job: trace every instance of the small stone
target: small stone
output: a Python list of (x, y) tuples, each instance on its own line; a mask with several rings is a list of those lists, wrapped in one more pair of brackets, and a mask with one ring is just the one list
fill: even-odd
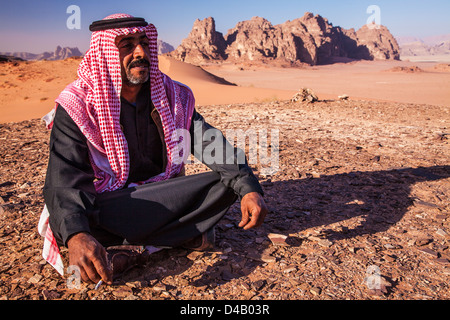
[(437, 258), (438, 258), (438, 253), (428, 248), (420, 248), (419, 251), (420, 251), (430, 256), (430, 257)]
[(438, 229), (436, 232), (436, 234), (437, 234), (444, 237), (448, 235), (447, 232), (442, 229)]
[(157, 284), (152, 287), (153, 291), (160, 292), (161, 292), (166, 290), (166, 285), (162, 283), (159, 283)]
[(318, 173), (314, 171), (312, 173), (311, 171), (311, 175), (313, 178), (317, 178), (316, 179), (321, 177), (322, 176)]
[(124, 298), (128, 296), (133, 294), (132, 290), (130, 287), (126, 286), (122, 286), (118, 288), (117, 289), (112, 291), (113, 295), (119, 298)]
[(268, 236), (271, 241), (273, 245), (278, 246), (286, 246), (287, 244), (286, 242), (287, 236), (281, 234), (269, 233)]
[(301, 283), (298, 287), (298, 289), (302, 290), (303, 291), (309, 290), (308, 289), (310, 286), (308, 283), (304, 282), (305, 283)]
[(433, 240), (434, 239), (428, 237), (426, 238), (420, 238), (414, 241), (415, 245), (419, 246), (423, 246), (428, 244), (432, 242)]
[(18, 188), (23, 189), (30, 187), (31, 185), (31, 184), (27, 182), (25, 183)]
[(189, 253), (186, 257), (190, 260), (195, 260), (199, 257), (203, 255), (203, 253), (198, 251), (193, 251)]
[(142, 287), (142, 283), (139, 281), (132, 281), (134, 282), (129, 282), (125, 283), (125, 285), (131, 288), (140, 288)]
[(251, 283), (251, 286), (253, 290), (258, 291), (265, 285), (265, 281), (263, 280), (258, 280), (256, 281)]
[(251, 288), (249, 284), (244, 282), (242, 284), (241, 282), (241, 287), (246, 290), (251, 290)]
[(311, 235), (307, 237), (307, 239), (312, 241), (319, 242), (320, 240), (324, 240), (322, 238), (315, 236)]
[(36, 284), (37, 283), (43, 278), (43, 276), (39, 274), (35, 274), (35, 275), (31, 277), (28, 281), (28, 283)]
[(314, 287), (310, 289), (310, 291), (313, 295), (317, 296), (320, 295), (321, 291), (321, 289), (317, 287)]
[(327, 239), (322, 239), (318, 241), (318, 244), (323, 247), (328, 247), (332, 246), (333, 243)]
[(43, 289), (42, 294), (45, 300), (52, 300), (60, 298), (60, 294), (56, 291), (50, 290), (44, 290)]
[(450, 264), (450, 261), (448, 259), (444, 258), (437, 258), (435, 261), (441, 264), (446, 265)]
[(272, 263), (276, 262), (276, 258), (268, 254), (262, 254), (260, 258), (261, 261), (264, 262), (268, 263)]
[(417, 206), (423, 206), (431, 208), (438, 208), (438, 206), (436, 204), (420, 200), (416, 200), (415, 202), (414, 200), (414, 205)]
[(297, 271), (297, 267), (292, 265), (290, 265), (283, 269), (283, 273), (290, 273), (296, 271)]
[(276, 258), (272, 256), (269, 254), (262, 252), (264, 253), (250, 251), (247, 255), (247, 257), (256, 261), (266, 262), (267, 263), (276, 262)]

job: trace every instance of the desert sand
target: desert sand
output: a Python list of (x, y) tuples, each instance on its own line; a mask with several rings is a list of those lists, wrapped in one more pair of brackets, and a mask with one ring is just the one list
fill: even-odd
[[(270, 176), (261, 175), (264, 166), (258, 163), (252, 165), (262, 185), (270, 212), (263, 226), (257, 229), (244, 231), (237, 227), (240, 220), (239, 201), (234, 204), (216, 230), (216, 248), (210, 252), (198, 252), (175, 248), (153, 254), (145, 267), (132, 269), (112, 285), (95, 290), (94, 284), (80, 284), (79, 288), (68, 287), (67, 277), (62, 277), (41, 257), (42, 239), (36, 228), (43, 205), (42, 191), (47, 167), (49, 131), (45, 129), (39, 119), (0, 124), (0, 239), (0, 300), (203, 300), (226, 300), (266, 300), (259, 302), (269, 304), (271, 315), (292, 315), (291, 310), (279, 304), (272, 306), (269, 300), (445, 300), (450, 298), (448, 278), (450, 273), (450, 204), (448, 200), (450, 192), (449, 142), (450, 108), (428, 105), (352, 100), (335, 100), (310, 103), (279, 101), (200, 106), (200, 111), (209, 123), (225, 132), (229, 129), (280, 129), (279, 171)], [(193, 163), (186, 166), (186, 174), (194, 174), (208, 170), (203, 164)], [(180, 313), (176, 308), (165, 308), (166, 315)], [(63, 249), (62, 254), (67, 264), (67, 250)]]
[[(77, 67), (80, 61), (79, 59), (69, 59), (62, 61), (36, 61), (12, 63), (7, 63), (0, 65), (0, 90), (1, 94), (0, 101), (0, 122), (10, 122), (40, 118), (53, 108), (54, 101), (65, 86), (77, 78)], [(197, 105), (255, 102), (276, 99), (290, 99), (296, 90), (239, 87), (213, 75), (198, 67), (166, 57), (160, 57), (160, 70), (175, 80), (187, 84), (194, 92)]]
[[(359, 99), (440, 105), (449, 106), (450, 100), (450, 67), (443, 68), (441, 64), (433, 62), (371, 61), (362, 61), (301, 68), (284, 68), (263, 66), (240, 66), (228, 64), (212, 64), (199, 67), (164, 56), (160, 56), (160, 69), (173, 79), (189, 85), (194, 92), (197, 106), (240, 103), (263, 102), (290, 99), (298, 90), (304, 87), (310, 88), (322, 99), (335, 99), (341, 95), (347, 95), (352, 99)], [(40, 118), (51, 110), (56, 98), (66, 85), (76, 79), (76, 71), (80, 59), (69, 59), (62, 61), (46, 61), (6, 63), (0, 65), (0, 123)], [(410, 67), (417, 66), (421, 72), (391, 71), (397, 67)]]
[[(232, 82), (238, 83), (244, 87), (261, 87), (273, 89), (296, 90), (304, 87), (311, 88), (321, 99), (335, 99), (341, 95), (347, 95), (354, 99), (372, 100), (439, 105), (450, 105), (450, 66), (443, 68), (445, 64), (433, 62), (385, 61), (354, 61), (350, 62), (302, 68), (281, 68), (245, 67), (229, 65), (213, 66), (207, 66), (205, 69)], [(412, 72), (404, 71), (394, 71), (398, 67), (418, 67), (421, 71)]]

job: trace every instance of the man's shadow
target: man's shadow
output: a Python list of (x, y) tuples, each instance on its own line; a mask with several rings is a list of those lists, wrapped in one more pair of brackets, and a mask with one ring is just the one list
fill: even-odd
[[(201, 287), (214, 287), (249, 274), (262, 262), (246, 257), (249, 251), (261, 253), (271, 245), (269, 241), (257, 241), (257, 239), (266, 239), (269, 233), (293, 234), (322, 225), (325, 238), (333, 242), (354, 237), (386, 231), (401, 219), (415, 200), (411, 195), (412, 186), (417, 183), (429, 181), (436, 181), (450, 177), (450, 166), (435, 166), (433, 167), (407, 168), (382, 171), (361, 172), (359, 171), (313, 178), (272, 182), (268, 181), (262, 182), (266, 201), (270, 210), (262, 227), (255, 229), (244, 231), (237, 227), (240, 220), (240, 207), (238, 201), (233, 205), (224, 220), (220, 222), (217, 228), (217, 248), (222, 254), (206, 253), (202, 254), (203, 258), (208, 258), (210, 262), (205, 271), (193, 278), (187, 280), (186, 284)], [(158, 276), (154, 275), (153, 279), (162, 279), (166, 276), (182, 273), (192, 266), (195, 261), (182, 257), (186, 253), (177, 249), (173, 249), (154, 257), (154, 267), (163, 270)], [(331, 228), (332, 224), (346, 221), (357, 217), (357, 223), (349, 223), (349, 227)], [(290, 246), (298, 246), (301, 241), (293, 238)], [(426, 206), (434, 207), (434, 204), (422, 202)], [(226, 256), (224, 260), (219, 255)]]
[[(272, 245), (267, 241), (258, 245), (255, 238), (266, 238), (268, 233), (292, 234), (322, 225), (322, 235), (332, 242), (364, 235), (386, 231), (403, 217), (415, 200), (411, 195), (412, 186), (417, 183), (428, 181), (436, 181), (450, 177), (450, 166), (437, 166), (433, 167), (408, 168), (382, 171), (363, 172), (359, 171), (316, 178), (271, 182), (262, 182), (270, 211), (262, 228), (249, 231), (237, 230), (237, 221), (232, 229), (222, 230), (220, 235), (219, 249), (231, 248), (232, 252), (240, 253), (240, 255), (229, 255), (227, 260), (217, 262), (206, 270), (203, 277), (193, 282), (193, 286), (208, 284), (219, 285), (235, 278), (246, 276), (262, 263), (251, 259), (241, 259), (249, 251), (256, 251), (260, 253)], [(332, 224), (339, 223), (353, 218), (358, 218), (357, 223), (351, 223), (349, 227), (331, 228)], [(240, 218), (239, 205), (235, 203), (231, 213), (236, 220)], [(295, 247), (302, 241), (292, 238), (290, 244)], [(434, 204), (421, 201), (424, 206), (434, 207)]]
[[(296, 232), (321, 225), (329, 225), (359, 216), (361, 223), (351, 229), (344, 229), (338, 232), (329, 230), (327, 238), (331, 240), (341, 240), (363, 235), (386, 231), (394, 224), (401, 220), (415, 200), (411, 195), (411, 190), (413, 185), (420, 182), (441, 180), (450, 177), (450, 166), (434, 166), (436, 167), (404, 168), (385, 171), (353, 172), (328, 176), (323, 176), (317, 179), (290, 180), (275, 183), (267, 188), (270, 195), (270, 188), (274, 189), (278, 203), (288, 203), (287, 207), (293, 209), (289, 212), (284, 212), (277, 210), (277, 215), (270, 215), (268, 221), (269, 228), (273, 231)], [(433, 208), (434, 204), (421, 202)]]

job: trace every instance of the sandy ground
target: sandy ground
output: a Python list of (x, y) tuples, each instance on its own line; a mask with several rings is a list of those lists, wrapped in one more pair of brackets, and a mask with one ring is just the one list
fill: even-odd
[[(41, 258), (42, 239), (37, 232), (36, 227), (43, 205), (42, 189), (47, 165), (49, 133), (38, 119), (0, 125), (0, 300), (222, 300), (448, 300), (450, 296), (449, 284), (450, 268), (450, 189), (449, 144), (450, 108), (428, 105), (383, 102), (330, 100), (309, 104), (282, 101), (259, 103), (200, 106), (199, 110), (208, 122), (225, 132), (229, 129), (269, 130), (268, 143), (272, 142), (271, 129), (279, 129), (279, 159), (279, 170), (268, 176), (260, 174), (266, 166), (258, 162), (251, 164), (262, 185), (270, 212), (263, 226), (257, 229), (244, 231), (237, 227), (240, 219), (239, 203), (234, 204), (217, 228), (216, 248), (210, 252), (198, 252), (175, 248), (155, 253), (145, 266), (131, 270), (111, 286), (103, 286), (94, 291), (94, 284), (80, 284), (77, 288), (69, 280), (71, 276), (62, 277)], [(193, 163), (187, 166), (187, 175), (208, 170), (203, 164)], [(271, 309), (271, 316), (292, 315), (290, 309)], [(180, 310), (169, 307), (168, 313), (179, 314)], [(67, 250), (62, 249), (64, 260), (67, 267)], [(275, 233), (280, 241), (272, 241)]]
[[(0, 64), (0, 122), (10, 122), (40, 118), (52, 109), (54, 101), (65, 86), (77, 78), (77, 66), (81, 60), (75, 59), (70, 59), (63, 61), (45, 61), (10, 63)], [(161, 56), (160, 61), (160, 70), (174, 79), (190, 86), (194, 92), (197, 105), (256, 102), (278, 99), (290, 99), (296, 90), (239, 87), (215, 76), (198, 67)]]
[[(304, 87), (310, 88), (322, 99), (335, 99), (341, 95), (349, 95), (351, 99), (361, 99), (450, 106), (450, 67), (434, 62), (364, 61), (300, 68), (270, 68), (266, 66), (239, 66), (227, 64), (218, 65), (214, 64), (198, 67), (161, 56), (160, 61), (161, 70), (176, 80), (184, 83), (191, 87), (196, 97), (196, 104), (200, 106), (222, 104), (265, 102), (290, 99), (298, 90)], [(55, 99), (65, 86), (77, 78), (76, 71), (80, 59), (69, 59), (64, 61), (49, 61), (6, 63), (0, 65), (0, 122), (19, 121), (40, 118), (52, 108)], [(417, 66), (420, 72), (391, 71), (395, 68)]]
[[(258, 87), (289, 90), (298, 90), (304, 87), (312, 89), (321, 99), (335, 99), (341, 95), (348, 95), (354, 99), (360, 99), (414, 103), (421, 103), (437, 105), (450, 105), (450, 67), (442, 68), (443, 63), (429, 62), (385, 61), (357, 61), (346, 63), (339, 63), (328, 65), (300, 68), (278, 68), (246, 67), (230, 65), (215, 66), (215, 65), (206, 66), (205, 69), (221, 77), (245, 87)], [(398, 67), (414, 67), (418, 67), (421, 71), (412, 72), (392, 70)]]

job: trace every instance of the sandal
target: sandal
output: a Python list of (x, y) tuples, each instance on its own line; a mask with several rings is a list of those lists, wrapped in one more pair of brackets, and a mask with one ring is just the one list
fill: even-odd
[(119, 278), (132, 268), (146, 265), (150, 254), (144, 247), (140, 246), (119, 246), (117, 247), (111, 247), (107, 249), (107, 256), (108, 262), (113, 273), (113, 280)]
[(215, 240), (215, 229), (214, 227), (204, 232), (199, 236), (192, 239), (186, 242), (182, 247), (185, 249), (196, 251), (208, 251), (213, 249), (214, 248)]

